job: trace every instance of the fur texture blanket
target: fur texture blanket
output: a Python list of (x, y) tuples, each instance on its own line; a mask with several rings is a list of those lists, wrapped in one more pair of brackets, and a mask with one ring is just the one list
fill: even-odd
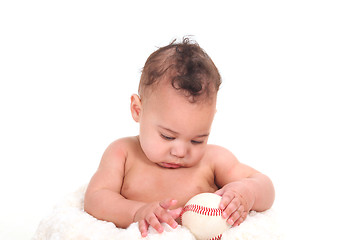
[[(35, 234), (31, 240), (122, 240), (143, 239), (140, 234), (137, 223), (133, 223), (126, 229), (117, 228), (113, 223), (98, 220), (90, 215), (83, 211), (83, 202), (86, 185), (75, 192), (67, 196), (60, 204), (56, 205), (51, 213), (41, 221)], [(282, 235), (279, 230), (274, 211), (271, 209), (261, 213), (252, 211), (244, 222), (239, 226), (230, 229), (223, 234), (222, 240), (278, 240), (283, 239)], [(166, 239), (177, 240), (195, 240), (194, 236), (184, 227), (179, 225), (177, 229), (173, 229), (164, 223), (165, 230), (162, 234), (158, 234), (154, 229), (150, 227), (148, 236), (144, 239), (155, 240)]]

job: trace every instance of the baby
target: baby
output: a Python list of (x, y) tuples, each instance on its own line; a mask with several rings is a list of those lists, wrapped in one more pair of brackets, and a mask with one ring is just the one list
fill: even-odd
[(144, 65), (139, 86), (139, 95), (131, 95), (131, 113), (134, 120), (140, 124), (139, 136), (118, 139), (110, 144), (104, 153), (97, 171), (92, 178), (85, 193), (84, 210), (98, 219), (113, 222), (117, 227), (125, 228), (134, 222), (138, 222), (140, 231), (143, 237), (147, 236), (148, 229), (150, 225), (160, 233), (164, 230), (161, 223), (165, 223), (175, 229), (178, 225), (177, 221), (184, 205), (190, 198), (199, 193), (210, 192), (223, 196), (219, 207), (223, 210), (223, 217), (231, 226), (237, 226), (243, 222), (250, 210), (263, 211), (271, 207), (274, 200), (274, 188), (270, 179), (258, 171), (242, 163), (228, 150), (219, 146), (207, 144), (216, 109), (217, 92), (221, 83), (220, 74), (210, 58), (199, 45), (186, 38), (180, 43), (174, 42), (153, 52)]

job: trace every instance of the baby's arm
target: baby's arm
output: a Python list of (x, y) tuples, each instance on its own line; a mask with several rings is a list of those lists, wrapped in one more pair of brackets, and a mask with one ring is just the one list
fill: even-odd
[(98, 219), (112, 222), (121, 228), (131, 224), (136, 211), (136, 210), (144, 205), (143, 203), (134, 201), (127, 201), (120, 193), (123, 181), (126, 156), (126, 152), (124, 149), (124, 143), (120, 139), (111, 144), (105, 151), (102, 158), (99, 166), (96, 172), (93, 176), (86, 191), (84, 201), (84, 210)]
[(147, 203), (129, 200), (124, 198), (120, 193), (123, 181), (126, 157), (126, 150), (124, 150), (124, 145), (123, 140), (118, 140), (111, 144), (105, 151), (98, 169), (92, 178), (85, 193), (84, 206), (84, 210), (98, 219), (113, 222), (116, 226), (124, 228), (128, 227), (131, 223), (139, 221), (139, 228), (143, 236), (147, 236), (147, 231), (149, 224), (161, 233), (163, 229), (160, 223), (164, 222), (175, 228), (177, 225), (176, 220), (179, 210), (174, 210), (168, 211), (168, 208), (174, 205), (174, 201), (168, 200), (155, 203)]
[(220, 188), (216, 193), (222, 196), (222, 200), (220, 204), (220, 208), (224, 209), (223, 217), (228, 219), (228, 223), (235, 226), (238, 225), (244, 221), (247, 215), (250, 210), (261, 211), (269, 209), (273, 204), (275, 193), (273, 185), (271, 181), (268, 177), (256, 170), (244, 164), (240, 163), (232, 153), (225, 149), (218, 147), (216, 153), (217, 159), (215, 162), (215, 173), (216, 183)]

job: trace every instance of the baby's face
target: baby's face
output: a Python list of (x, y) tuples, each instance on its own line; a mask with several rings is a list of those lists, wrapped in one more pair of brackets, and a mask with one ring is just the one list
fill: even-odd
[(141, 146), (148, 159), (162, 167), (169, 168), (190, 167), (196, 165), (204, 155), (207, 142), (213, 120), (216, 110), (216, 100), (197, 103), (190, 103), (187, 98), (177, 92), (170, 84), (160, 83), (153, 92), (148, 94), (146, 100), (142, 102), (142, 109), (139, 117), (140, 129), (139, 137)]

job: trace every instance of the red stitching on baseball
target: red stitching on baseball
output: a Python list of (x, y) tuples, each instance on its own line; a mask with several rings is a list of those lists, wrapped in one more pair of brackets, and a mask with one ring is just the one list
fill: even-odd
[[(182, 217), (185, 212), (189, 211), (197, 213), (202, 215), (211, 216), (221, 216), (223, 211), (219, 208), (210, 208), (202, 206), (195, 204), (189, 204), (191, 205), (186, 205), (183, 209), (180, 215), (180, 224), (182, 224)], [(220, 237), (219, 240), (221, 237), (220, 235)], [(215, 238), (214, 240), (216, 240)]]
[(222, 234), (219, 235), (208, 240), (220, 240), (222, 238)]
[(195, 204), (191, 204), (186, 206), (185, 206), (182, 211), (181, 215), (183, 215), (185, 212), (190, 211), (201, 214), (201, 215), (212, 216), (221, 216), (223, 211), (219, 208), (210, 208), (202, 206), (200, 206)]

